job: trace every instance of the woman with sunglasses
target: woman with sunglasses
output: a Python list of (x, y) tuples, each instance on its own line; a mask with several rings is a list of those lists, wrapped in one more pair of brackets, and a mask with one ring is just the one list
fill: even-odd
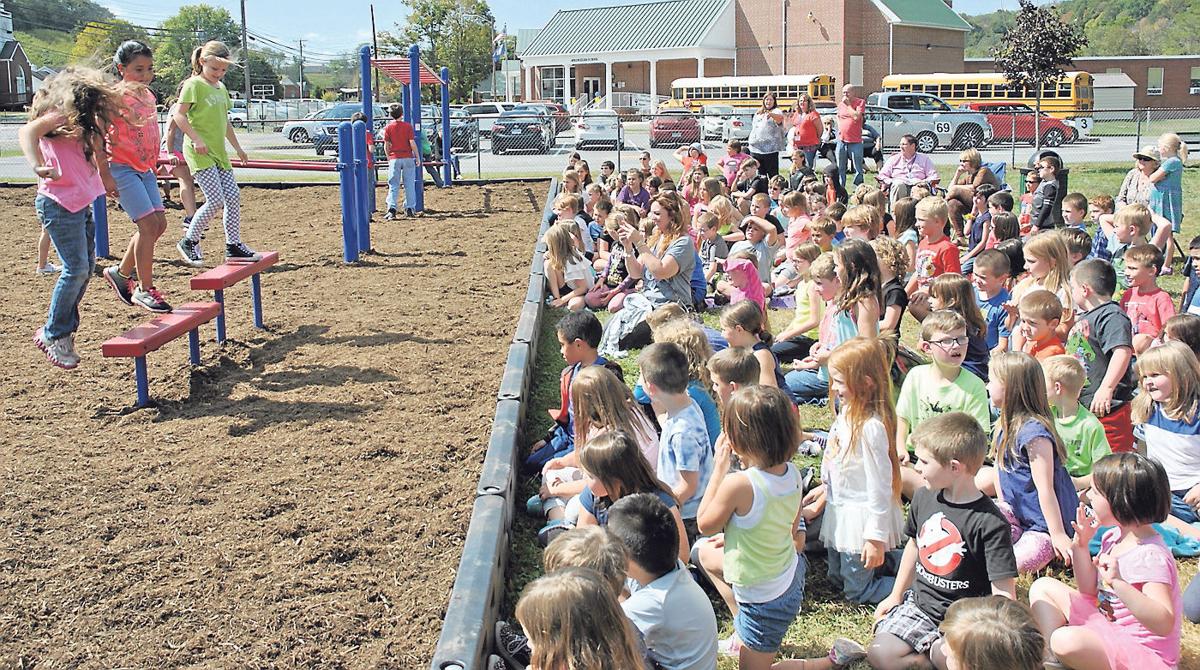
[(958, 166), (947, 192), (946, 198), (949, 209), (953, 237), (956, 242), (963, 238), (963, 215), (972, 210), (975, 189), (984, 184), (990, 184), (999, 189), (1001, 185), (995, 174), (982, 163), (982, 157), (977, 149), (971, 148), (961, 152)]

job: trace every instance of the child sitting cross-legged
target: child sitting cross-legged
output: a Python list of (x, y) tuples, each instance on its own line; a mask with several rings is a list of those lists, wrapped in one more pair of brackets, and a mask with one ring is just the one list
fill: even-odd
[(931, 309), (928, 304), (928, 288), (933, 279), (944, 273), (960, 273), (959, 248), (945, 235), (945, 227), (949, 216), (947, 202), (939, 197), (929, 197), (918, 202), (916, 206), (916, 228), (921, 238), (916, 250), (914, 272), (906, 287), (910, 300), (909, 310), (918, 321), (922, 321)]
[(1073, 356), (1060, 355), (1041, 360), (1041, 366), (1046, 382), (1047, 396), (1054, 419), (1055, 428), (1063, 444), (1065, 455), (1065, 466), (1073, 481), (1076, 491), (1084, 491), (1092, 486), (1091, 470), (1096, 461), (1111, 452), (1101, 423), (1088, 409), (1079, 403), (1079, 395), (1087, 380), (1084, 368)]
[(1007, 351), (1011, 332), (1007, 323), (1008, 315), (1003, 306), (1012, 298), (1006, 286), (1011, 271), (1007, 255), (995, 249), (987, 249), (976, 258), (973, 269), (972, 278), (976, 291), (976, 300), (987, 326), (986, 343), (993, 354)]
[[(774, 387), (752, 386), (735, 391), (725, 409), (722, 438), (718, 441), (716, 462), (702, 502), (698, 520), (703, 531), (715, 535), (699, 545), (700, 564), (734, 613), (734, 636), (724, 644), (724, 652), (739, 655), (739, 667), (746, 670), (774, 668), (832, 668), (863, 658), (862, 649), (848, 641), (838, 642), (828, 658), (785, 662), (771, 666), (784, 635), (800, 609), (808, 563), (795, 547), (803, 545), (804, 527), (800, 513), (803, 491), (799, 469), (790, 462), (802, 435), (797, 413), (785, 393)], [(747, 469), (736, 473), (730, 469), (734, 454)]]
[(564, 307), (574, 312), (579, 312), (586, 307), (585, 297), (591, 289), (595, 281), (595, 274), (590, 264), (576, 246), (577, 230), (573, 222), (567, 221), (552, 225), (545, 234), (547, 249), (544, 255), (545, 261), (546, 277), (552, 297), (549, 304), (554, 307)]
[(1063, 313), (1063, 306), (1059, 298), (1052, 292), (1041, 288), (1027, 292), (1022, 298), (1019, 305), (1019, 327), (1023, 341), (1022, 351), (1032, 356), (1039, 361), (1066, 353), (1063, 341), (1056, 332)]
[[(1178, 572), (1172, 553), (1151, 524), (1164, 522), (1171, 505), (1167, 473), (1161, 464), (1133, 452), (1104, 456), (1094, 467), (1090, 509), (1080, 504), (1075, 514), (1076, 535), (1072, 548), (1077, 589), (1048, 576), (1037, 580), (1030, 589), (1030, 600), (1036, 620), (1048, 644), (1047, 667), (1092, 668), (1132, 668), (1148, 670), (1175, 668), (1180, 661), (1182, 606)], [(1100, 552), (1093, 560), (1089, 545), (1101, 526), (1111, 526), (1102, 536)]]
[(935, 310), (948, 310), (961, 315), (967, 324), (967, 335), (966, 354), (963, 364), (964, 368), (985, 382), (988, 380), (988, 362), (991, 354), (986, 339), (987, 325), (976, 299), (975, 287), (965, 276), (955, 273), (946, 273), (935, 278), (928, 288), (929, 306)]
[[(992, 451), (1001, 510), (1012, 524), (1014, 548), (1018, 569), (1023, 573), (1039, 571), (1057, 557), (1069, 566), (1071, 559), (1071, 516), (1078, 503), (1078, 497), (1072, 480), (1065, 467), (1065, 451), (1055, 429), (1046, 393), (1044, 376), (1037, 360), (1022, 352), (1005, 352), (993, 359), (988, 389), (992, 404), (1001, 410)], [(980, 482), (984, 481), (988, 474), (980, 472)]]
[(907, 670), (913, 667), (947, 669), (947, 652), (939, 628), (948, 608), (957, 600), (993, 594), (1015, 599), (1016, 564), (1012, 549), (1009, 525), (994, 503), (977, 488), (974, 478), (987, 453), (987, 438), (976, 419), (961, 412), (949, 412), (919, 423), (913, 436), (917, 457), (917, 468), (927, 486), (915, 492), (910, 505), (905, 530), (908, 539), (891, 595), (877, 606), (874, 638), (868, 648), (868, 661), (875, 670)]
[(677, 531), (678, 517), (658, 493), (639, 492), (619, 498), (608, 510), (608, 534), (626, 547), (628, 552), (626, 568), (630, 582), (630, 595), (621, 604), (624, 613), (640, 632), (650, 661), (663, 670), (713, 670), (717, 661), (717, 628), (714, 610), (708, 597), (694, 579), (679, 556), (682, 552)]

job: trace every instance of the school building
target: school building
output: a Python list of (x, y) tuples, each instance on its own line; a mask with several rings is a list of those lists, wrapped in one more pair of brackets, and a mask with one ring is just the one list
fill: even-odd
[(643, 106), (653, 94), (656, 102), (669, 95), (671, 81), (683, 77), (738, 75), (831, 74), (841, 83), (854, 83), (875, 91), (888, 73), (962, 72), (965, 36), (971, 27), (943, 0), (831, 0), (820, 4), (798, 0), (668, 0), (616, 6), (557, 11), (542, 29), (518, 32), (517, 56), (521, 60), (524, 100), (543, 99), (567, 104), (601, 98), (606, 106)]
[[(1132, 107), (1179, 108), (1200, 106), (1200, 55), (1180, 55), (1176, 56), (1089, 56), (1076, 58), (1071, 69), (1086, 71), (1093, 74), (1126, 75), (1133, 83)], [(972, 58), (965, 61), (966, 72), (990, 72), (995, 70), (994, 60)]]

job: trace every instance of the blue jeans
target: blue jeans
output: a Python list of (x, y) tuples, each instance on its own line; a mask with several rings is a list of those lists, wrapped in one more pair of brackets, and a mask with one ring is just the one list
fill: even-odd
[(884, 565), (877, 569), (869, 570), (864, 567), (858, 552), (839, 552), (831, 548), (827, 548), (827, 575), (835, 588), (842, 590), (846, 598), (854, 603), (876, 605), (891, 593), (895, 580), (894, 572), (898, 566), (901, 555), (899, 549), (886, 552)]
[(1196, 509), (1184, 501), (1184, 495), (1188, 492), (1187, 488), (1182, 490), (1172, 492), (1170, 514), (1189, 524), (1200, 521), (1200, 514), (1198, 514)]
[(800, 609), (805, 589), (807, 565), (807, 560), (803, 554), (799, 554), (792, 582), (788, 590), (773, 600), (763, 603), (746, 603), (738, 602), (739, 610), (733, 621), (733, 627), (743, 645), (757, 652), (768, 653), (778, 651), (784, 636)]
[(822, 398), (828, 396), (829, 388), (828, 381), (821, 378), (817, 370), (792, 370), (785, 375), (785, 381), (793, 397), (800, 401)]
[(389, 170), (387, 204), (388, 210), (396, 210), (398, 206), (398, 195), (402, 179), (405, 195), (405, 209), (415, 209), (417, 184), (417, 164), (414, 158), (401, 158), (389, 160)]
[(51, 238), (62, 264), (62, 270), (54, 287), (50, 303), (48, 318), (43, 331), (47, 339), (55, 340), (74, 333), (78, 328), (80, 320), (78, 307), (81, 302), (88, 283), (95, 270), (95, 225), (90, 205), (74, 213), (68, 211), (51, 198), (40, 194), (35, 199), (35, 208), (43, 227)]
[(815, 171), (815, 163), (818, 153), (818, 146), (814, 146), (809, 149), (801, 149), (804, 156), (807, 166)]
[(1185, 590), (1182, 597), (1184, 616), (1193, 623), (1200, 623), (1200, 578), (1194, 577)]
[(838, 175), (843, 186), (845, 186), (847, 174), (847, 155), (852, 159), (855, 172), (854, 185), (860, 185), (864, 183), (864, 167), (863, 146), (862, 142), (848, 143), (838, 140), (837, 145)]

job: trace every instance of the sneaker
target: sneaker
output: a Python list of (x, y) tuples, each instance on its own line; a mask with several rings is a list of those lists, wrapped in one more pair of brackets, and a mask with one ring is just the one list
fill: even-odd
[(496, 650), (500, 657), (514, 670), (524, 670), (530, 661), (530, 649), (527, 638), (514, 626), (505, 621), (497, 621), (495, 629), (495, 640)]
[(227, 261), (240, 261), (251, 262), (261, 260), (262, 256), (252, 250), (243, 242), (239, 242), (235, 244), (227, 244), (225, 257)]
[(842, 668), (863, 660), (867, 657), (866, 651), (862, 645), (852, 640), (844, 638), (837, 638), (833, 643), (829, 653), (828, 658), (835, 668)]
[(129, 306), (133, 306), (133, 284), (132, 280), (121, 275), (117, 266), (112, 266), (103, 270), (102, 274), (108, 283), (112, 288), (120, 301)]
[(132, 296), (132, 303), (139, 305), (154, 313), (168, 313), (172, 311), (172, 307), (164, 300), (160, 292), (154, 287), (144, 291), (140, 286), (133, 289)]
[(53, 264), (54, 263), (47, 262), (46, 265), (36, 268), (35, 271), (38, 274), (52, 274), (57, 273), (61, 271), (60, 267)]
[(389, 209), (384, 215), (383, 219), (387, 221), (393, 221), (396, 217), (396, 209)]
[(722, 656), (736, 658), (740, 656), (740, 651), (742, 647), (742, 643), (735, 633), (728, 638), (722, 640), (718, 640), (718, 654)]
[(406, 208), (405, 211), (405, 216), (410, 218), (415, 216), (415, 211), (411, 208)]
[(50, 363), (65, 370), (71, 370), (78, 366), (80, 359), (74, 348), (73, 337), (68, 336), (52, 340), (45, 336), (44, 329), (39, 328), (33, 338), (34, 342), (45, 354)]
[(193, 267), (203, 267), (203, 259), (198, 242), (194, 242), (186, 238), (182, 238), (176, 245), (178, 252), (185, 263)]

